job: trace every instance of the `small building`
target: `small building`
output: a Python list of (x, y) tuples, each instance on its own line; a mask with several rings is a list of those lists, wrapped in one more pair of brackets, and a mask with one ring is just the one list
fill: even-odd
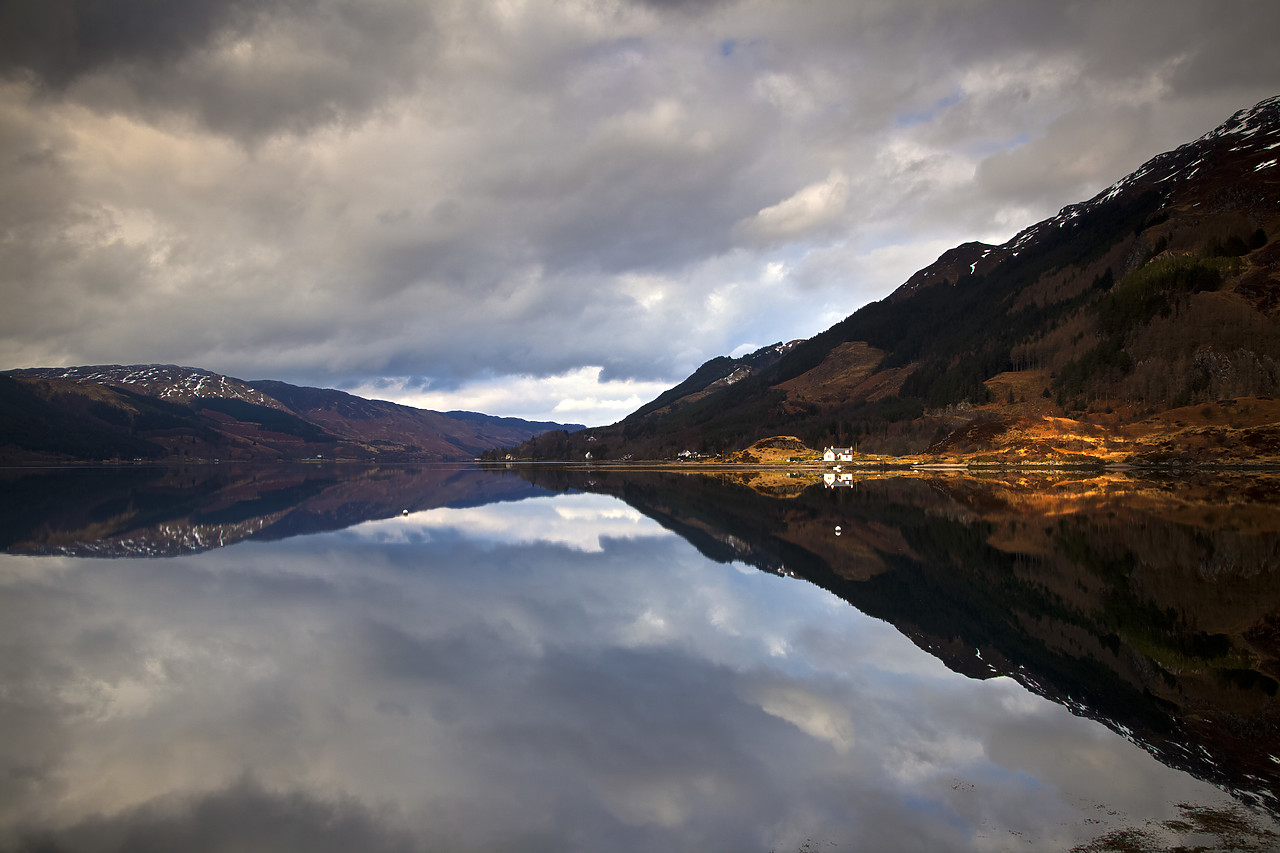
[(822, 459), (826, 462), (849, 462), (853, 461), (854, 455), (854, 451), (852, 447), (825, 447)]

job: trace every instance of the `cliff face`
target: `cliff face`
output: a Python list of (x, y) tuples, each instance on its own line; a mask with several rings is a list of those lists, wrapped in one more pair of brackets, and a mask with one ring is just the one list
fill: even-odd
[[(962, 432), (977, 421), (1056, 418), (1103, 428), (1120, 439), (1141, 440), (1133, 453), (1196, 453), (1206, 442), (1250, 459), (1280, 438), (1267, 398), (1280, 396), (1280, 241), (1280, 97), (1236, 114), (1200, 139), (1154, 158), (1109, 188), (1021, 232), (1001, 246), (970, 243), (951, 249), (884, 300), (865, 307), (812, 339), (794, 343), (774, 362), (717, 388), (704, 381), (718, 361), (616, 425), (575, 437), (549, 436), (529, 443), (515, 454), (539, 458), (581, 458), (594, 441), (593, 457), (671, 457), (682, 450), (722, 453), (772, 434), (794, 434), (811, 446), (857, 445), (866, 452), (919, 453), (955, 432), (950, 450), (982, 450)], [(1195, 419), (1217, 431), (1209, 437), (1181, 432)]]

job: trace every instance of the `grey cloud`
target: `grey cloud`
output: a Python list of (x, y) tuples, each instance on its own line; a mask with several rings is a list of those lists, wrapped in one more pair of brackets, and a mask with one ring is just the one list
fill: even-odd
[(55, 88), (62, 88), (77, 78), (116, 63), (138, 62), (154, 66), (166, 65), (205, 43), (224, 29), (242, 30), (259, 4), (237, 0), (188, 0), (156, 3), (149, 0), (116, 0), (108, 4), (88, 0), (12, 0), (0, 7), (0, 69), (7, 72), (28, 71)]
[(1242, 96), (1267, 89), (1280, 74), (1280, 57), (1273, 48), (1275, 41), (1268, 36), (1280, 25), (1280, 11), (1273, 4), (1259, 4), (1235, 0), (1200, 8), (1195, 20), (1200, 30), (1200, 36), (1186, 47), (1187, 58), (1177, 65), (1172, 75), (1172, 84), (1177, 91), (1193, 95), (1211, 95), (1218, 92), (1240, 91)]
[(672, 12), (682, 12), (698, 14), (713, 10), (721, 6), (738, 2), (738, 0), (627, 0), (636, 5), (648, 7), (665, 13)]
[[(119, 74), (127, 88), (115, 103), (126, 109), (193, 112), (209, 129), (251, 141), (278, 131), (303, 133), (315, 127), (358, 122), (374, 107), (411, 88), (435, 52), (430, 39), (429, 7), (407, 0), (369, 4), (352, 0), (319, 3), (301, 13), (287, 6), (284, 14), (264, 15), (240, 45), (227, 35), (185, 55), (161, 74), (133, 65)], [(103, 97), (110, 104), (115, 93), (104, 86)], [(87, 98), (97, 94), (92, 87), (85, 86)]]
[(93, 817), (60, 830), (30, 830), (21, 849), (49, 853), (108, 853), (165, 853), (177, 850), (196, 851), (238, 849), (330, 851), (345, 853), (353, 850), (394, 853), (426, 849), (421, 841), (401, 829), (388, 825), (384, 816), (353, 799), (342, 798), (327, 799), (307, 791), (280, 792), (268, 789), (247, 776), (225, 789), (194, 797), (166, 798), (117, 815)]
[(300, 133), (324, 125), (360, 119), (370, 108), (410, 86), (432, 57), (430, 6), (408, 0), (372, 4), (345, 0), (276, 0), (265, 4), (230, 0), (160, 3), (138, 0), (105, 4), (76, 0), (45, 3), (22, 0), (0, 9), (0, 56), (7, 58), (0, 72), (32, 75), (50, 96), (69, 98), (97, 110), (118, 111), (159, 121), (171, 114), (190, 116), (211, 130), (251, 142), (278, 131)]
[(981, 162), (976, 175), (978, 187), (989, 196), (1016, 202), (1036, 202), (1056, 198), (1089, 198), (1111, 181), (1099, 185), (1099, 175), (1111, 174), (1114, 181), (1139, 166), (1141, 162), (1132, 162), (1132, 153), (1150, 126), (1145, 110), (1132, 108), (1085, 114), (1073, 113), (1053, 122), (1044, 136), (1016, 148), (997, 152)]

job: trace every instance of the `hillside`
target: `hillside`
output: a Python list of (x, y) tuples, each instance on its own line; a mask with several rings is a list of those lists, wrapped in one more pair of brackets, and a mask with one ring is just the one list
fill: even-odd
[(1273, 239), (1280, 231), (1280, 103), (1279, 96), (1237, 113), (1214, 131), (1158, 157), (1096, 195), (1024, 230), (999, 247), (970, 242), (949, 250), (894, 292), (810, 339), (789, 344), (772, 360), (738, 376), (739, 360), (714, 358), (683, 383), (611, 427), (570, 435), (549, 432), (512, 452), (528, 458), (669, 458), (684, 450), (712, 454), (733, 451), (769, 435), (793, 434), (810, 446), (853, 445), (866, 452), (905, 454), (928, 452), (1018, 454), (1027, 449), (1014, 437), (1034, 433), (1037, 448), (1055, 450), (1053, 431), (1107, 437), (1122, 457), (1280, 458), (1280, 426), (1271, 397), (1280, 396), (1280, 243)]
[(248, 382), (199, 369), (164, 365), (35, 368), (0, 373), (0, 464), (124, 459), (163, 460), (231, 459), (282, 460), (318, 457), (392, 461), (456, 461), (472, 459), (486, 449), (521, 442), (548, 430), (577, 429), (581, 426), (529, 421), (463, 412), (442, 413), (362, 398), (334, 390), (299, 387), (276, 381)]

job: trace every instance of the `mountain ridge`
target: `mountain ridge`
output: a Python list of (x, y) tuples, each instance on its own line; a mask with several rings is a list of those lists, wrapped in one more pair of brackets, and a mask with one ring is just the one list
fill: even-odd
[(308, 388), (272, 380), (245, 381), (200, 368), (151, 364), (18, 369), (0, 373), (0, 461), (15, 464), (116, 459), (165, 460), (224, 459), (286, 460), (320, 457), (391, 461), (468, 461), (487, 449), (524, 440), (550, 429), (581, 430), (582, 425), (536, 422), (472, 413), (443, 413), (365, 398), (330, 389)]

